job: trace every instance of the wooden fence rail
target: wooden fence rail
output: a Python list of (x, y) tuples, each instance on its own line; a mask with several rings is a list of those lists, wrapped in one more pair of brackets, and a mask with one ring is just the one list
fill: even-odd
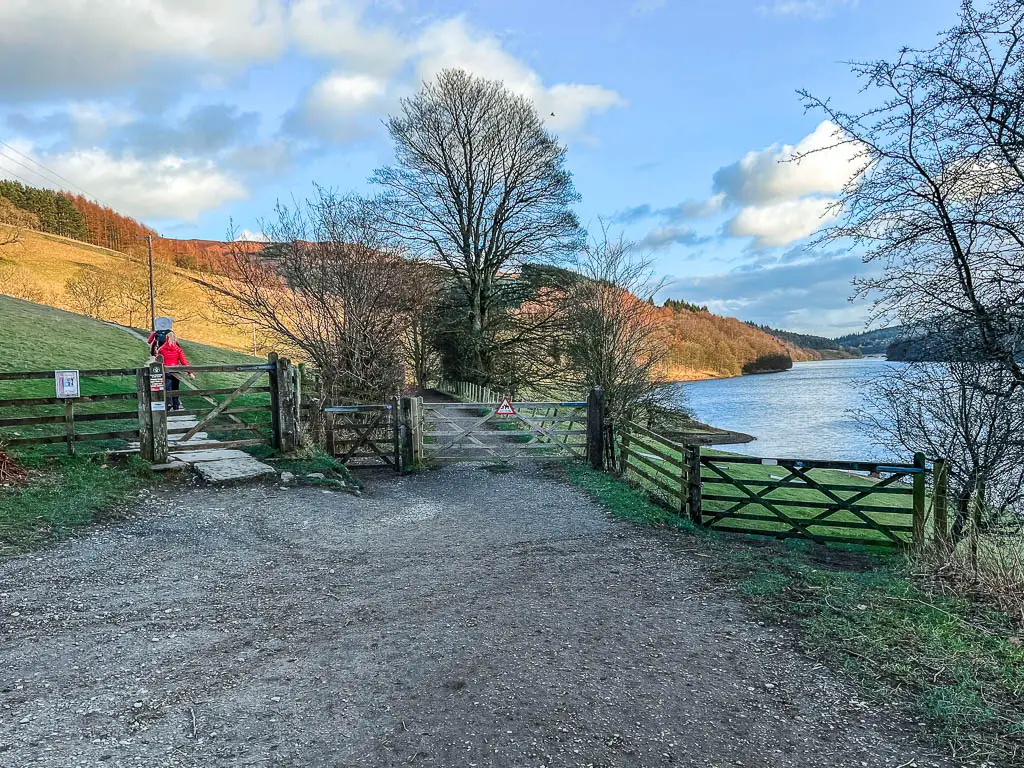
[[(704, 527), (737, 533), (889, 547), (925, 547), (929, 510), (932, 518), (931, 529), (936, 542), (946, 538), (945, 481), (941, 462), (930, 468), (922, 455), (916, 455), (913, 463), (833, 461), (750, 457), (700, 451), (700, 447), (679, 444), (642, 425), (626, 421), (617, 425), (618, 473), (667, 507)], [(935, 489), (928, 507), (927, 480), (934, 473)]]
[[(43, 380), (55, 381), (55, 371), (0, 372), (0, 442), (18, 448), (66, 443), (68, 454), (75, 454), (77, 443), (119, 441), (115, 446), (99, 446), (104, 450), (125, 450), (119, 446), (135, 445), (144, 458), (159, 464), (199, 432), (225, 433), (226, 440), (215, 441), (219, 447), (254, 445), (270, 442), (281, 451), (288, 452), (299, 444), (299, 393), (295, 368), (288, 360), (271, 353), (267, 363), (254, 363), (182, 366), (173, 369), (181, 388), (174, 395), (192, 406), (178, 414), (196, 420), (192, 425), (168, 427), (166, 410), (169, 396), (165, 387), (171, 372), (157, 362), (141, 368), (77, 370), (80, 392), (76, 397), (44, 396)], [(23, 396), (5, 398), (3, 386), (9, 382), (41, 382), (14, 390)], [(203, 385), (194, 384), (184, 373), (214, 376)], [(119, 384), (106, 380), (117, 377), (127, 378), (124, 391), (115, 391)], [(226, 386), (224, 382), (243, 381), (242, 377), (231, 377), (223, 374), (248, 374), (243, 383)], [(233, 433), (250, 433), (247, 439), (230, 439)], [(127, 401), (135, 401), (135, 410), (126, 410)], [(85, 425), (104, 430), (99, 432), (80, 428)], [(259, 411), (268, 415), (265, 420), (257, 420)]]

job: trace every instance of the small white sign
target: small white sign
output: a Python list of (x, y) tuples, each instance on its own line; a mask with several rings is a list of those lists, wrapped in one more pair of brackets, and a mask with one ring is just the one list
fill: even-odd
[(768, 459), (766, 458), (761, 460), (761, 465), (772, 466), (777, 466), (779, 462), (775, 459)]
[(162, 400), (152, 400), (151, 403), (151, 411), (155, 412), (162, 411), (166, 411), (166, 402)]
[(157, 317), (154, 321), (154, 331), (167, 330), (171, 330), (173, 321), (171, 317)]
[(80, 397), (80, 379), (78, 370), (56, 370), (55, 376), (56, 397), (64, 399), (75, 398)]

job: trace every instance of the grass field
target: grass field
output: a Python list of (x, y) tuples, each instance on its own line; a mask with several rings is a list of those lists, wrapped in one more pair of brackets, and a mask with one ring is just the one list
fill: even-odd
[[(145, 364), (149, 354), (146, 344), (123, 330), (80, 315), (0, 295), (0, 366), (0, 371), (34, 371), (135, 368)], [(196, 365), (245, 364), (264, 361), (236, 352), (184, 340), (182, 345), (191, 363)], [(0, 399), (53, 397), (54, 379), (49, 378), (0, 382)], [(137, 389), (134, 375), (83, 378), (81, 387), (83, 395), (131, 393)], [(75, 414), (127, 412), (137, 409), (135, 400), (78, 403)], [(0, 409), (0, 418), (59, 415), (64, 411), (60, 405), (10, 406)], [(0, 428), (0, 438), (35, 437), (61, 434), (61, 423), (13, 428)], [(198, 373), (197, 380), (202, 387), (221, 388), (240, 384), (248, 375), (227, 373)], [(124, 421), (83, 422), (78, 432), (108, 432), (136, 428), (137, 418)], [(255, 405), (266, 401), (266, 396), (255, 394), (238, 399), (238, 405)], [(184, 397), (185, 407), (202, 408), (205, 404), (197, 398)], [(92, 447), (104, 449), (118, 446), (106, 442)]]

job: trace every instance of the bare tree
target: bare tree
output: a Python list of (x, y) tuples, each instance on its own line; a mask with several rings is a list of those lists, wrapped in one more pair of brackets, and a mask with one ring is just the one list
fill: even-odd
[(498, 282), (502, 273), (515, 272), (526, 261), (556, 260), (576, 249), (581, 241), (581, 228), (570, 206), (579, 199), (565, 164), (566, 150), (544, 126), (532, 102), (508, 90), (502, 83), (475, 77), (461, 70), (446, 70), (413, 97), (402, 101), (401, 114), (390, 118), (387, 126), (395, 145), (396, 165), (377, 170), (373, 180), (383, 187), (383, 224), (412, 252), (448, 267), (466, 301), (467, 377), (489, 384), (494, 372), (495, 337), (491, 316), (500, 300)]
[(574, 267), (578, 276), (567, 288), (564, 301), (567, 330), (564, 351), (568, 365), (570, 385), (578, 392), (594, 386), (603, 387), (606, 406), (614, 418), (634, 419), (645, 408), (654, 404), (654, 395), (658, 385), (656, 372), (667, 350), (654, 307), (641, 298), (655, 294), (664, 284), (655, 280), (650, 261), (636, 250), (636, 246), (619, 235), (613, 238), (603, 224), (600, 234), (585, 245), (576, 257)]
[(881, 446), (891, 449), (895, 443), (910, 452), (920, 451), (932, 457), (945, 459), (949, 476), (949, 493), (955, 512), (952, 530), (954, 541), (959, 540), (971, 520), (974, 505), (984, 499), (984, 525), (989, 528), (1005, 524), (1020, 525), (1024, 511), (1024, 400), (1008, 392), (1009, 372), (996, 362), (952, 362), (948, 363), (924, 363), (889, 370), (868, 385), (865, 407), (857, 413), (858, 419), (873, 429)]
[(79, 269), (75, 276), (68, 279), (65, 284), (65, 294), (67, 302), (75, 311), (97, 319), (106, 319), (115, 299), (115, 293), (110, 275), (93, 268), (84, 267)]
[[(971, 0), (965, 0), (960, 23), (928, 51), (904, 50), (896, 60), (854, 64), (854, 72), (865, 81), (865, 91), (878, 94), (879, 104), (860, 113), (846, 113), (824, 100), (804, 93), (806, 105), (824, 111), (837, 126), (836, 143), (856, 146), (858, 162), (833, 212), (841, 215), (838, 224), (825, 230), (822, 241), (850, 244), (863, 249), (865, 261), (879, 265), (882, 272), (859, 283), (860, 294), (874, 296), (878, 317), (896, 320), (916, 332), (941, 330), (934, 338), (949, 340), (979, 357), (998, 362), (1012, 374), (1006, 385), (1014, 389), (1024, 384), (1024, 333), (1024, 178), (1019, 127), (1022, 107), (1024, 15), (1020, 1), (998, 0), (990, 11), (978, 12)], [(943, 355), (958, 360), (958, 350)]]
[(263, 226), (268, 245), (257, 251), (250, 243), (236, 243), (232, 251), (232, 274), (211, 283), (210, 298), (227, 322), (249, 329), (254, 328), (297, 356), (317, 364), (328, 394), (342, 399), (375, 402), (398, 393), (404, 384), (403, 345), (415, 283), (409, 263), (378, 234), (366, 202), (318, 188), (316, 197), (290, 208), (278, 205), (276, 220)]

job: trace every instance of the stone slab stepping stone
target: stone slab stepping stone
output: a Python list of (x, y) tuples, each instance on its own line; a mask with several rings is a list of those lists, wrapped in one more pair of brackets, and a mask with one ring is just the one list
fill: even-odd
[(171, 457), (176, 460), (192, 464), (223, 460), (228, 459), (249, 459), (253, 457), (243, 451), (235, 449), (218, 448), (210, 446), (210, 448), (201, 450), (185, 451), (175, 451)]
[(276, 476), (276, 469), (247, 455), (243, 458), (226, 458), (217, 460), (200, 462), (195, 465), (195, 470), (203, 480), (209, 483), (224, 483), (245, 481), (267, 476)]

